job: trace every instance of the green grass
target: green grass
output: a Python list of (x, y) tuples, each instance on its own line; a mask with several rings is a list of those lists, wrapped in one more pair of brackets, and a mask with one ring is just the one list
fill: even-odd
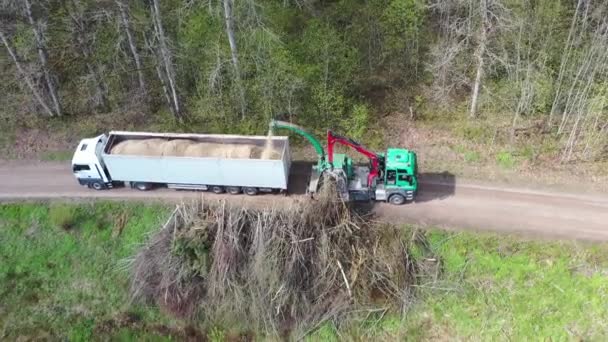
[(137, 316), (143, 321), (162, 323), (166, 320), (157, 310), (140, 308), (129, 304), (128, 291), (128, 274), (123, 261), (132, 254), (150, 230), (157, 227), (167, 212), (166, 208), (132, 204), (99, 203), (78, 205), (13, 204), (0, 206), (0, 316), (0, 340), (15, 340), (20, 337), (80, 340), (89, 340), (95, 333), (96, 328), (111, 339), (114, 333), (121, 335), (146, 336), (146, 331), (127, 331), (102, 329), (119, 316), (127, 313)]
[(477, 151), (469, 148), (463, 145), (455, 145), (453, 148), (455, 152), (459, 153), (467, 164), (475, 164), (480, 162), (481, 160), (481, 154)]
[(496, 156), (496, 161), (499, 166), (504, 169), (513, 169), (515, 166), (516, 162), (515, 158), (512, 153), (511, 153), (507, 151), (500, 151)]
[(561, 340), (578, 339), (605, 340), (608, 336), (608, 245), (584, 246), (574, 243), (527, 242), (512, 238), (464, 233), (457, 234), (440, 232), (433, 232), (430, 236), (444, 263), (444, 278), (441, 283), (433, 286), (441, 289), (423, 288), (424, 300), (416, 309), (407, 324), (413, 329), (426, 327), (435, 333), (442, 332), (445, 336), (486, 340)]
[(66, 161), (70, 160), (73, 156), (74, 152), (72, 151), (64, 150), (66, 151), (51, 151), (45, 152), (41, 154), (40, 159), (44, 161)]
[[(432, 247), (440, 257), (444, 270), (437, 283), (420, 285), (417, 300), (405, 317), (379, 312), (364, 313), (362, 323), (338, 329), (332, 322), (324, 324), (307, 337), (308, 341), (353, 339), (392, 340), (466, 339), (481, 340), (605, 340), (608, 336), (608, 244), (587, 245), (571, 242), (537, 242), (490, 234), (456, 233), (434, 230), (428, 233)], [(125, 340), (157, 340), (180, 339), (184, 324), (167, 317), (154, 307), (146, 307), (131, 303), (128, 294), (128, 273), (125, 262), (145, 239), (165, 218), (170, 209), (157, 205), (149, 205), (101, 202), (94, 204), (13, 204), (0, 206), (0, 340), (33, 339), (68, 339), (72, 341), (96, 339)], [(221, 341), (239, 333), (215, 327), (203, 330), (210, 341)]]
[(328, 341), (369, 339), (374, 340), (406, 340), (410, 341), (433, 340), (525, 341), (604, 340), (608, 337), (608, 244), (584, 245), (573, 242), (537, 242), (490, 234), (456, 233), (434, 230), (429, 233), (429, 240), (443, 262), (443, 273), (438, 282), (419, 286), (418, 300), (403, 319), (393, 315), (386, 315), (379, 321), (361, 326), (347, 329), (338, 334), (332, 324), (325, 324), (308, 338), (309, 341)]

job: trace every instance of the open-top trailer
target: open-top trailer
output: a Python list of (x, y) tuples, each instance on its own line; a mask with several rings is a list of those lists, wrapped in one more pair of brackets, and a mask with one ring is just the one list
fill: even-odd
[[(216, 193), (222, 192), (256, 194), (260, 191), (287, 190), (288, 179), (291, 160), (288, 138), (279, 136), (250, 136), (230, 135), (154, 133), (114, 131), (94, 138), (81, 140), (72, 159), (73, 171), (80, 184), (97, 190), (108, 189), (120, 184), (141, 190), (148, 190), (156, 186), (164, 186), (177, 189), (211, 190)], [(192, 143), (207, 144), (202, 146), (224, 146), (228, 149), (241, 146), (248, 146), (263, 150), (270, 143), (274, 153), (273, 158), (264, 159), (259, 156), (227, 156), (186, 156), (178, 154), (173, 150), (162, 150), (157, 153), (115, 153), (115, 146), (125, 141), (134, 142), (140, 141)]]

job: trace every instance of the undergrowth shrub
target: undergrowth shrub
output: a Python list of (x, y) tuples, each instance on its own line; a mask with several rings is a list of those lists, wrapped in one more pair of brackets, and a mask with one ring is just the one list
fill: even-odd
[(515, 165), (515, 161), (514, 157), (512, 153), (507, 151), (500, 151), (496, 156), (496, 160), (498, 165), (503, 168), (508, 169), (512, 169)]
[(77, 207), (72, 205), (62, 204), (54, 204), (49, 207), (49, 221), (54, 227), (66, 230), (69, 230), (73, 228), (77, 222)]

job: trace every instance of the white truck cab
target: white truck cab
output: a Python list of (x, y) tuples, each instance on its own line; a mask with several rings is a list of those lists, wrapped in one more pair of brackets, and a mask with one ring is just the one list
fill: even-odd
[(109, 176), (101, 155), (104, 147), (107, 141), (107, 136), (103, 134), (95, 138), (83, 139), (79, 144), (74, 154), (72, 161), (72, 170), (75, 176), (81, 185), (98, 190), (112, 187), (112, 182)]

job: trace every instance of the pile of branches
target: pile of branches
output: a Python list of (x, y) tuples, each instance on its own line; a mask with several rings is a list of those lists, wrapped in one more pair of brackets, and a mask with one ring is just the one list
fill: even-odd
[[(215, 323), (229, 324), (238, 322), (241, 327), (271, 334), (305, 334), (329, 319), (338, 324), (354, 314), (374, 311), (405, 310), (413, 301), (413, 285), (419, 279), (424, 260), (426, 242), (421, 232), (406, 232), (396, 227), (374, 222), (371, 217), (359, 214), (332, 194), (336, 193), (328, 186), (316, 200), (299, 202), (288, 208), (255, 209), (239, 207), (220, 202), (207, 203), (202, 200), (178, 207), (170, 219), (137, 254), (132, 265), (132, 291), (134, 298), (155, 303), (178, 317)], [(418, 258), (412, 256), (413, 249)]]

